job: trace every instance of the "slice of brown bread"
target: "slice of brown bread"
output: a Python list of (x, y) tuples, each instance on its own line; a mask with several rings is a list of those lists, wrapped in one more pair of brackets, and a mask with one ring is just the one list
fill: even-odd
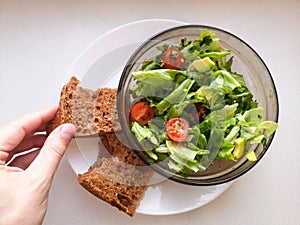
[(71, 78), (68, 83), (64, 85), (61, 91), (60, 95), (60, 99), (58, 109), (54, 119), (53, 119), (48, 127), (48, 134), (58, 126), (64, 123), (72, 123), (72, 111), (73, 99), (76, 94), (78, 86), (80, 82), (76, 77), (71, 77)]
[(138, 156), (128, 145), (126, 142), (125, 138), (123, 136), (122, 132), (116, 132), (118, 133), (113, 132), (109, 132), (100, 137), (105, 148), (104, 151), (108, 151), (112, 156), (117, 158), (120, 162), (127, 163), (128, 163), (135, 166), (144, 166), (146, 165)]
[(78, 174), (78, 181), (84, 188), (97, 197), (131, 216), (134, 216), (137, 208), (142, 197), (147, 188), (147, 183), (151, 176), (152, 172), (147, 169), (143, 171), (132, 165), (118, 161), (113, 158), (110, 159), (106, 158), (99, 158), (95, 164), (86, 172), (82, 174)]
[(76, 136), (89, 136), (99, 134), (97, 126), (95, 123), (95, 118), (94, 114), (96, 98), (97, 98), (99, 90), (95, 91), (94, 91), (80, 87), (78, 87), (77, 90), (76, 94), (73, 100), (72, 109), (72, 122), (74, 125), (76, 129)]
[(70, 81), (65, 85), (63, 87), (61, 91), (58, 110), (55, 117), (48, 127), (48, 134), (58, 126), (64, 123), (73, 123), (76, 129), (75, 136), (90, 136), (102, 134), (106, 132), (110, 132), (121, 129), (120, 125), (117, 121), (116, 104), (117, 89), (109, 88), (101, 88), (95, 91), (85, 88), (79, 86), (80, 82), (76, 77), (71, 77)]
[(93, 164), (86, 173), (80, 174), (78, 176), (78, 181), (84, 188), (97, 197), (108, 203), (131, 216), (134, 215), (144, 194), (147, 189), (147, 185), (153, 173), (149, 166), (146, 165), (136, 154), (132, 149), (125, 145), (122, 132), (114, 133), (113, 131), (101, 136), (101, 140), (102, 146), (100, 147), (97, 161)]
[(101, 88), (99, 91), (96, 101), (95, 106), (95, 123), (97, 127), (99, 134), (102, 134), (114, 131), (122, 130), (118, 121), (118, 117), (116, 108), (117, 93), (117, 89), (107, 88)]

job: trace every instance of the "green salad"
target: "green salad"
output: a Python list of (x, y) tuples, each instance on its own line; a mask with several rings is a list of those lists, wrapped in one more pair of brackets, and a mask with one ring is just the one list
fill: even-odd
[(266, 145), (267, 139), (277, 128), (277, 122), (263, 120), (264, 109), (259, 107), (257, 101), (253, 99), (253, 95), (246, 85), (243, 75), (232, 71), (233, 58), (230, 50), (224, 50), (220, 45), (218, 37), (208, 29), (204, 29), (196, 40), (188, 40), (184, 38), (176, 45), (163, 45), (156, 48), (161, 52), (152, 58), (145, 60), (139, 71), (133, 72), (135, 83), (130, 91), (134, 100), (130, 112), (131, 130), (140, 144), (147, 153), (152, 162), (165, 161), (171, 169), (177, 172), (190, 172), (194, 173), (207, 169), (214, 160), (227, 160), (236, 161), (244, 155), (251, 161), (257, 160), (255, 153), (250, 147), (255, 144)]

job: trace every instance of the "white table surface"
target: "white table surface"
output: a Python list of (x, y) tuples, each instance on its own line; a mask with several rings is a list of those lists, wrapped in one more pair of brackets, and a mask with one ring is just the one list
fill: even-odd
[(26, 1), (0, 0), (0, 124), (45, 106), (57, 104), (60, 89), (69, 76), (67, 72), (72, 63), (88, 44), (104, 33), (122, 24), (143, 19), (160, 18), (171, 19), (220, 27), (235, 34), (247, 42), (257, 51), (267, 64), (273, 76), (278, 91), (280, 106), (279, 128), (269, 151), (254, 169), (239, 179), (220, 197), (203, 207), (186, 213), (169, 216), (148, 216), (139, 214), (131, 218), (90, 195), (77, 184), (76, 177), (65, 157), (56, 174), (50, 194), (49, 206), (44, 225), (85, 224), (92, 225), (96, 224), (113, 225), (123, 224), (190, 225), (202, 224), (209, 225), (269, 225), (293, 225), (300, 224), (300, 149), (299, 145), (300, 107), (300, 75), (299, 71), (300, 59), (300, 0), (205, 1), (189, 0), (173, 1), (169, 0), (159, 1), (126, 0), (122, 1), (113, 0), (109, 1), (86, 0), (76, 1), (57, 0), (49, 1)]

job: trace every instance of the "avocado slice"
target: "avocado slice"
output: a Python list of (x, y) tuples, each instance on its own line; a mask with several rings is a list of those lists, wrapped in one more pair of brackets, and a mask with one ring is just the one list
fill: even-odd
[(252, 162), (257, 161), (257, 157), (254, 151), (252, 150), (250, 151), (246, 154), (247, 159)]
[(246, 139), (242, 137), (238, 137), (240, 138), (235, 139), (234, 143), (235, 147), (234, 148), (233, 153), (232, 153), (234, 158), (238, 159), (244, 154), (246, 147)]
[(193, 67), (191, 68), (195, 68), (198, 71), (202, 73), (202, 72), (206, 72), (214, 68), (215, 67), (215, 63), (208, 57), (204, 57), (206, 58), (196, 60), (192, 62), (191, 66)]

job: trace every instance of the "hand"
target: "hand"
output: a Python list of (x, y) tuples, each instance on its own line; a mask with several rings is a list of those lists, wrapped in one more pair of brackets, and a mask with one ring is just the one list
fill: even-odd
[[(42, 224), (47, 209), (48, 201), (48, 194), (54, 175), (68, 145), (74, 134), (74, 126), (70, 124), (64, 124), (58, 127), (46, 138), (45, 131), (49, 122), (55, 115), (57, 108), (53, 107), (27, 115), (15, 120), (0, 128), (0, 225), (35, 225)], [(14, 159), (7, 166), (6, 164), (15, 154), (24, 152), (35, 148), (39, 149), (38, 150), (19, 156)]]

